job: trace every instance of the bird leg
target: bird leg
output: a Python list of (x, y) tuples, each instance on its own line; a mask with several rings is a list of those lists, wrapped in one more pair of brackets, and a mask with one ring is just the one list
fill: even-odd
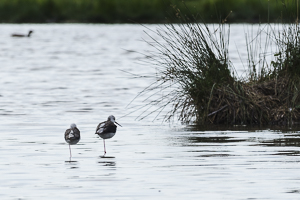
[(71, 157), (72, 157), (70, 144), (69, 144), (70, 156), (70, 160), (71, 162)]
[(103, 139), (104, 145), (104, 153), (103, 158), (106, 154), (105, 141), (105, 140), (106, 139)]

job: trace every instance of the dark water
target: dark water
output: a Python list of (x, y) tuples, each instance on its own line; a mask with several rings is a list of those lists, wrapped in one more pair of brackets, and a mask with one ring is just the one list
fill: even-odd
[[(76, 24), (50, 25), (9, 25), (1, 25), (0, 44), (1, 77), (0, 82), (0, 127), (2, 131), (0, 143), (0, 199), (188, 199), (300, 199), (299, 153), (300, 136), (298, 127), (287, 128), (277, 127), (206, 127), (184, 126), (177, 122), (170, 124), (162, 123), (160, 118), (152, 122), (153, 118), (142, 121), (135, 120), (137, 114), (125, 116), (129, 111), (127, 105), (152, 80), (144, 79), (134, 79), (121, 70), (146, 74), (155, 73), (154, 69), (136, 62), (144, 56), (131, 50), (142, 52), (150, 49), (142, 40), (144, 28), (138, 25), (80, 25)], [(103, 143), (94, 133), (97, 124), (105, 120), (109, 114), (114, 114), (117, 120), (124, 127), (119, 127), (116, 136), (106, 141), (107, 158), (100, 158), (103, 154)], [(76, 123), (81, 132), (82, 138), (78, 144), (72, 146), (73, 162), (69, 162), (69, 149), (63, 138), (64, 132), (71, 123)], [(235, 43), (240, 46), (244, 37), (240, 32), (244, 30), (242, 25), (233, 25), (230, 30), (236, 39)], [(26, 32), (30, 29), (34, 29), (33, 38), (11, 38), (9, 34), (17, 32)], [(132, 105), (138, 106), (143, 103), (137, 99)], [(238, 55), (233, 53), (233, 60), (237, 62)]]

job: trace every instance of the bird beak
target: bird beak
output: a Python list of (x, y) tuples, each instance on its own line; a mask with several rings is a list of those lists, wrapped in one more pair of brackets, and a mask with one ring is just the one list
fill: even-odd
[(120, 124), (115, 121), (116, 124), (122, 127)]

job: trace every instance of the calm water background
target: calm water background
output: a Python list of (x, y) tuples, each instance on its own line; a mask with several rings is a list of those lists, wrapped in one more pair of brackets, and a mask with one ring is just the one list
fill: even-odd
[[(90, 25), (66, 24), (34, 25), (30, 24), (14, 25), (0, 25), (0, 61), (1, 65), (0, 94), (0, 127), (1, 131), (0, 150), (0, 199), (300, 199), (300, 176), (299, 172), (300, 134), (292, 128), (284, 130), (269, 127), (254, 129), (243, 127), (206, 129), (201, 127), (183, 126), (176, 122), (169, 124), (161, 122), (161, 117), (154, 121), (151, 117), (141, 121), (134, 120), (139, 113), (123, 116), (129, 113), (127, 105), (141, 90), (151, 83), (151, 79), (136, 79), (121, 70), (132, 73), (147, 74), (155, 74), (155, 69), (137, 61), (145, 57), (142, 53), (151, 49), (141, 38), (146, 38), (141, 25)], [(243, 74), (244, 68), (240, 59), (245, 60), (247, 53), (245, 49), (245, 25), (232, 25), (231, 30), (231, 58), (239, 74)], [(108, 158), (101, 158), (103, 151), (103, 142), (94, 133), (97, 124), (105, 120), (109, 114), (114, 114), (117, 120), (124, 127), (119, 127), (116, 136), (106, 142)], [(69, 162), (69, 149), (63, 138), (64, 131), (74, 122), (81, 131), (82, 138), (78, 145), (72, 146), (73, 162)], [(31, 38), (11, 38), (10, 33), (27, 33), (29, 29), (35, 30)], [(143, 105), (141, 100), (135, 100), (131, 106)], [(156, 25), (147, 26), (154, 29)]]

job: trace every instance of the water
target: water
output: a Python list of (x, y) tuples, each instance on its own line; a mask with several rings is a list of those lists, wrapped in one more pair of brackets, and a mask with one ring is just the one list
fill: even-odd
[[(141, 25), (93, 25), (63, 24), (36, 25), (28, 24), (17, 25), (1, 24), (0, 29), (0, 61), (1, 65), (0, 94), (0, 126), (1, 130), (0, 150), (1, 154), (0, 163), (0, 199), (189, 199), (299, 199), (300, 187), (299, 165), (300, 137), (298, 130), (289, 129), (285, 130), (265, 128), (250, 129), (246, 127), (215, 128), (215, 130), (181, 125), (177, 122), (171, 124), (161, 123), (161, 119), (148, 118), (142, 121), (136, 121), (136, 113), (125, 117), (129, 110), (127, 104), (145, 87), (150, 83), (150, 79), (134, 79), (121, 69), (131, 73), (152, 74), (156, 70), (138, 62), (144, 55), (132, 51), (143, 52), (151, 49), (142, 39), (146, 37)], [(109, 114), (114, 114), (117, 121), (124, 127), (119, 127), (116, 136), (106, 141), (108, 158), (100, 158), (103, 154), (103, 142), (94, 133), (97, 123), (106, 120)], [(244, 25), (232, 25), (231, 34), (235, 39), (231, 48), (233, 61), (238, 67), (238, 72), (242, 74), (244, 70), (239, 58), (245, 58), (244, 43)], [(73, 162), (69, 162), (69, 149), (63, 138), (64, 132), (71, 123), (76, 123), (81, 132), (82, 138), (78, 144), (72, 146)], [(30, 29), (35, 30), (31, 38), (11, 38), (10, 33), (25, 33)], [(131, 105), (141, 105), (142, 101), (138, 100)], [(239, 47), (239, 56), (235, 47)], [(151, 24), (150, 28), (157, 27)]]

